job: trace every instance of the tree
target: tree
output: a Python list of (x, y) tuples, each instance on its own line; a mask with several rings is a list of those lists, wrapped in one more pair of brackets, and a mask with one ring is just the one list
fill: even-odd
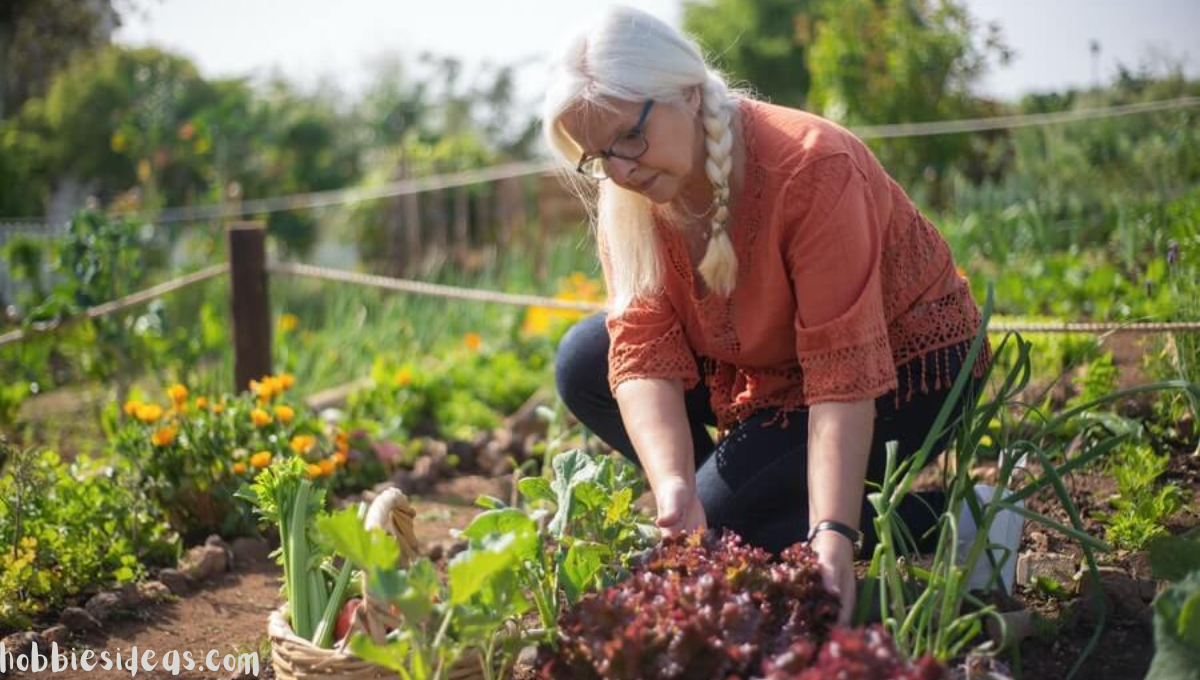
[[(26, 100), (44, 93), (53, 75), (78, 53), (107, 44), (113, 31), (121, 23), (117, 3), (112, 0), (4, 0), (0, 5), (0, 64), (5, 64), (0, 79), (0, 120), (11, 111), (17, 111)], [(128, 0), (120, 3), (124, 9), (132, 8), (132, 4)]]
[[(1010, 57), (995, 25), (990, 27), (981, 45), (974, 44), (975, 27), (965, 8), (955, 0), (821, 0), (815, 40), (808, 56), (812, 76), (811, 105), (825, 116), (847, 125), (906, 123), (973, 117), (983, 114), (985, 103), (972, 96), (971, 89), (985, 70), (993, 53), (1003, 62)], [(945, 200), (944, 184), (952, 164), (970, 157), (972, 138), (962, 134), (887, 140), (873, 145), (888, 170), (914, 181), (921, 176), (929, 179), (929, 201), (936, 207), (943, 207)]]
[(745, 81), (760, 95), (778, 104), (800, 107), (805, 105), (810, 85), (810, 72), (805, 57), (812, 24), (811, 9), (814, 0), (685, 0), (683, 7), (683, 28), (696, 37), (704, 49), (715, 59), (717, 66), (736, 82)]

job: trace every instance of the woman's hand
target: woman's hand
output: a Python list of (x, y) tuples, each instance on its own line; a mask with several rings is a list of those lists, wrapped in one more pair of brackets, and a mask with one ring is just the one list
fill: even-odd
[(823, 531), (814, 536), (810, 546), (817, 554), (824, 586), (840, 598), (840, 606), (837, 624), (843, 626), (848, 626), (852, 619), (856, 598), (856, 585), (853, 556), (853, 546), (848, 538), (833, 531)]
[(660, 483), (659, 488), (654, 490), (657, 508), (656, 524), (666, 537), (695, 530), (707, 528), (705, 513), (694, 488), (683, 479), (670, 479)]

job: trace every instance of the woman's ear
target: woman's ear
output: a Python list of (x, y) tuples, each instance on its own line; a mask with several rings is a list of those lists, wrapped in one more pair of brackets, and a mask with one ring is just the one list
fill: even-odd
[(699, 113), (702, 107), (702, 90), (701, 86), (697, 85), (686, 88), (685, 95), (685, 101), (690, 111), (695, 115)]

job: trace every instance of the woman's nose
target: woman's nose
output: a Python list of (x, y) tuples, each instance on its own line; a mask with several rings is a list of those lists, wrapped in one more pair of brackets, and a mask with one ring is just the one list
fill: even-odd
[(606, 171), (609, 177), (622, 184), (627, 184), (631, 176), (638, 166), (638, 162), (633, 160), (629, 160), (613, 157), (611, 157), (605, 160), (606, 167)]

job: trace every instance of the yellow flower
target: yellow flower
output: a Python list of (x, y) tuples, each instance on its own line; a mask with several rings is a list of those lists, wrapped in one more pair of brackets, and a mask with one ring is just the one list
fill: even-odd
[(291, 439), (290, 444), (291, 449), (298, 455), (303, 456), (313, 449), (316, 443), (316, 437), (311, 435), (296, 435)]
[(982, 435), (979, 440), (980, 445), (984, 447), (993, 447), (993, 440), (991, 436), (987, 435)]
[(334, 453), (331, 457), (335, 464), (339, 466), (344, 466), (347, 462), (348, 459), (346, 454), (340, 451)]
[(151, 440), (154, 446), (162, 447), (167, 446), (174, 442), (177, 433), (175, 428), (169, 426), (158, 429), (152, 436)]
[(124, 404), (123, 410), (126, 415), (131, 416), (136, 416), (138, 409), (144, 404), (137, 400), (131, 399)]
[(285, 405), (279, 405), (274, 408), (274, 413), (279, 422), (286, 424), (291, 422), (294, 418), (295, 413), (293, 408)]
[(116, 153), (122, 153), (128, 146), (128, 141), (126, 136), (122, 132), (118, 131), (119, 132), (114, 132), (110, 139), (110, 148)]
[(155, 404), (140, 404), (136, 410), (136, 415), (137, 419), (144, 423), (153, 423), (159, 420), (163, 414), (163, 409), (159, 406)]
[(141, 159), (138, 163), (137, 168), (137, 175), (140, 181), (145, 182), (149, 180), (151, 172), (151, 166), (149, 160), (145, 159)]
[(215, 414), (219, 414), (223, 412), (226, 407), (224, 403), (218, 403), (211, 406), (211, 412)]
[(251, 419), (255, 427), (262, 427), (271, 423), (273, 418), (265, 411), (261, 409), (254, 409), (251, 413)]
[(255, 469), (262, 469), (267, 467), (270, 465), (272, 456), (270, 452), (264, 451), (259, 451), (251, 456), (250, 463)]
[(299, 319), (295, 314), (285, 313), (279, 318), (279, 328), (282, 333), (289, 333), (296, 330), (299, 324)]
[(176, 383), (167, 390), (169, 396), (174, 404), (178, 407), (182, 406), (187, 399), (188, 395), (188, 389), (184, 385)]
[(334, 474), (336, 467), (335, 463), (327, 458), (319, 461), (318, 465), (321, 471), (324, 476), (331, 476)]
[(315, 464), (310, 464), (306, 466), (306, 476), (310, 479), (314, 479), (323, 475), (322, 470), (320, 466)]
[(395, 374), (394, 381), (397, 386), (404, 387), (412, 383), (412, 373), (410, 369), (406, 368), (402, 368)]
[(240, 462), (238, 462), (233, 465), (233, 472), (238, 475), (242, 475), (246, 472), (247, 468), (245, 464)]
[(204, 397), (197, 397), (195, 401), (195, 405), (197, 409), (202, 410), (208, 408), (208, 400)]
[(294, 386), (295, 380), (294, 376), (289, 373), (284, 373), (279, 375), (276, 379), (281, 388), (280, 391), (287, 390)]
[(468, 332), (463, 337), (464, 342), (468, 349), (472, 351), (478, 351), (483, 343), (480, 334), (473, 332)]

